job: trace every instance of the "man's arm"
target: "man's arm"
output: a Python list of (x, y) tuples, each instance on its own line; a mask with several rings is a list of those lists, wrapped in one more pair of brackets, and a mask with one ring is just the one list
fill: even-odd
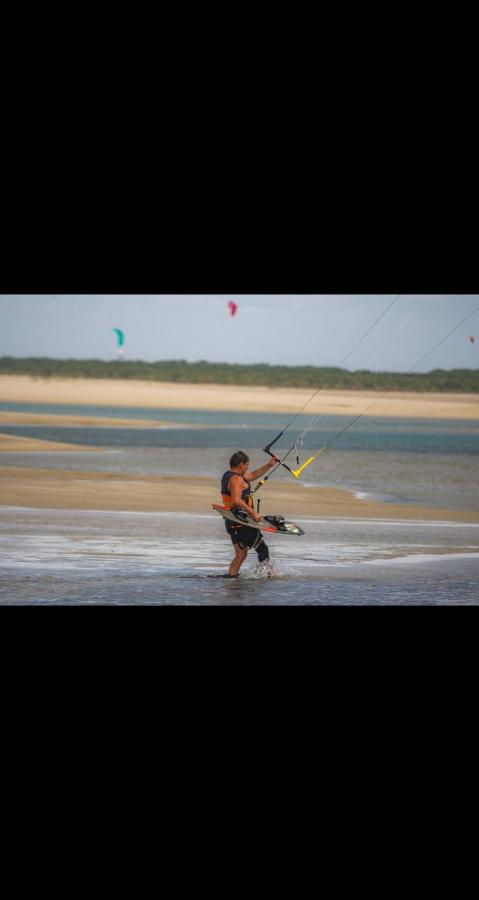
[(263, 466), (252, 472), (248, 471), (245, 473), (244, 477), (248, 482), (255, 480), (260, 477), (264, 474), (271, 468), (275, 466), (280, 462), (279, 458), (273, 456), (271, 460)]

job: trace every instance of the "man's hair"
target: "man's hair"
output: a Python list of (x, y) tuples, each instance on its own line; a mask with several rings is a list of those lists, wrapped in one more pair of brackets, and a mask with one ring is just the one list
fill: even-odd
[(243, 463), (249, 463), (249, 458), (242, 450), (235, 452), (232, 456), (230, 460), (230, 467), (233, 468), (238, 466)]

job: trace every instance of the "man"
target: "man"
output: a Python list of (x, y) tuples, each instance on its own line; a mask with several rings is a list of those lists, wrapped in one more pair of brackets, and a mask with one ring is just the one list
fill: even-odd
[[(249, 458), (243, 451), (238, 451), (230, 458), (230, 469), (224, 473), (221, 482), (221, 491), (223, 502), (226, 507), (244, 510), (258, 523), (262, 518), (254, 509), (250, 483), (263, 475), (271, 468), (279, 463), (279, 459), (273, 455), (271, 460), (263, 466), (252, 472), (248, 470)], [(225, 520), (225, 527), (232, 540), (235, 551), (235, 555), (229, 568), (229, 573), (223, 577), (230, 578), (237, 577), (241, 566), (247, 556), (248, 549), (255, 549), (260, 563), (269, 559), (269, 550), (259, 529), (245, 525), (244, 526)]]

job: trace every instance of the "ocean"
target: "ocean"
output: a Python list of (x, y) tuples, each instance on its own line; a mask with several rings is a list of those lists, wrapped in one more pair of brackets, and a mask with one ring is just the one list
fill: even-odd
[[(0, 604), (255, 605), (468, 605), (479, 603), (479, 524), (400, 520), (400, 515), (388, 520), (296, 518), (307, 534), (301, 537), (268, 535), (274, 577), (258, 568), (255, 554), (250, 553), (239, 578), (231, 581), (216, 577), (226, 571), (233, 552), (221, 518), (210, 509), (200, 514), (73, 511), (0, 507)], [(284, 427), (286, 416), (264, 414), (90, 407), (1, 404), (0, 409), (153, 419), (171, 422), (171, 427), (135, 428), (22, 426), (2, 424), (1, 432), (78, 444), (78, 452), (2, 452), (1, 465), (142, 474), (206, 476), (220, 478), (234, 449), (245, 449), (255, 467), (265, 459), (261, 448)], [(360, 498), (450, 509), (479, 510), (479, 423), (473, 421), (363, 418), (323, 453), (298, 483), (298, 491), (313, 486), (344, 487)], [(301, 449), (301, 460), (328, 441), (349, 421), (348, 417), (323, 416)], [(285, 450), (297, 435), (293, 431), (273, 448)], [(98, 447), (98, 452), (81, 452), (85, 445)], [(308, 419), (302, 416), (296, 423), (300, 430)]]

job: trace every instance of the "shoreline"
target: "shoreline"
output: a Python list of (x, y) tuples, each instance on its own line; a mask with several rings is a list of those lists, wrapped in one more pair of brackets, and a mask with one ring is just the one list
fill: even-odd
[[(89, 510), (155, 512), (210, 512), (214, 516), (212, 504), (219, 502), (218, 483), (215, 478), (197, 477), (120, 475), (110, 473), (0, 466), (0, 506), (13, 507), (73, 510), (78, 509)], [(277, 483), (266, 488), (262, 500), (262, 510), (292, 517), (393, 519), (472, 523), (479, 524), (479, 511), (446, 509), (386, 503), (357, 498), (353, 492), (344, 489), (312, 487), (300, 492), (295, 484)]]
[[(242, 411), (295, 414), (307, 403), (309, 414), (356, 415), (365, 412), (366, 407), (374, 401), (374, 406), (367, 410), (367, 416), (413, 418), (470, 419), (479, 421), (479, 394), (352, 391), (320, 390), (314, 399), (308, 403), (314, 392), (313, 388), (293, 388), (204, 384), (190, 384), (107, 379), (78, 379), (40, 378), (24, 375), (0, 375), (0, 396), (3, 402), (21, 403), (70, 404), (89, 406), (131, 407), (136, 408)], [(68, 416), (62, 417), (67, 422)]]

